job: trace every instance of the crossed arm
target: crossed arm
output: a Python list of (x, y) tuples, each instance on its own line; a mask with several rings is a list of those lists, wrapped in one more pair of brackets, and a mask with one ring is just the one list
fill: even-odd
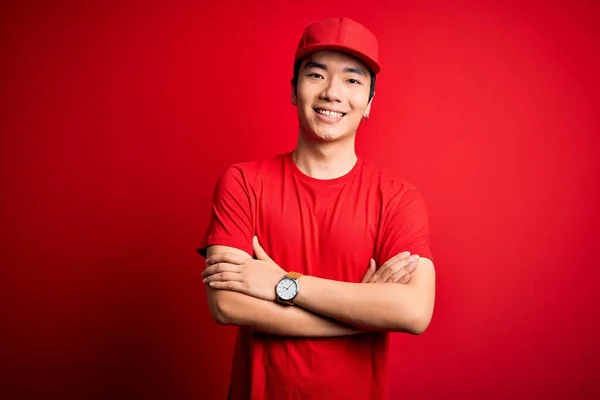
[[(214, 289), (208, 285), (206, 287), (209, 306), (214, 320), (220, 324), (247, 327), (260, 332), (282, 336), (305, 337), (322, 337), (345, 336), (360, 333), (364, 331), (298, 307), (280, 305), (275, 302), (254, 297), (238, 291)], [(248, 253), (232, 247), (222, 246), (209, 246), (207, 253), (207, 258), (222, 254), (236, 254), (251, 261), (252, 257)]]
[[(256, 261), (245, 251), (225, 246), (209, 246), (207, 253), (207, 268), (203, 273), (207, 287), (208, 302), (214, 319), (221, 324), (248, 327), (256, 331), (284, 336), (307, 337), (326, 337), (350, 335), (374, 330), (407, 332), (414, 334), (421, 334), (428, 326), (433, 312), (435, 288), (435, 273), (433, 264), (429, 259), (421, 258), (414, 264), (409, 282), (405, 284), (382, 283), (383, 279), (377, 279), (370, 283), (350, 283), (305, 276), (300, 277), (301, 290), (295, 300), (296, 306), (283, 306), (274, 301), (274, 287), (285, 273), (262, 249), (255, 241)], [(390, 271), (401, 262), (399, 257), (395, 263), (386, 263), (380, 269), (384, 272)]]

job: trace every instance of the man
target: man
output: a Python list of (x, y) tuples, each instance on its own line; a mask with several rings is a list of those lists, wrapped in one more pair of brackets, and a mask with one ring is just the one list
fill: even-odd
[(203, 276), (212, 315), (218, 323), (239, 326), (230, 386), (230, 399), (387, 399), (387, 348), (389, 332), (421, 333), (428, 327), (434, 308), (435, 274), (429, 243), (427, 212), (418, 190), (409, 182), (395, 177), (355, 155), (355, 136), (362, 119), (368, 118), (374, 94), (375, 79), (380, 70), (376, 37), (363, 26), (347, 18), (332, 18), (313, 23), (306, 27), (296, 51), (292, 87), (292, 102), (297, 108), (299, 124), (298, 142), (294, 151), (263, 160), (236, 164), (229, 167), (217, 183), (210, 225), (198, 252), (207, 258)]

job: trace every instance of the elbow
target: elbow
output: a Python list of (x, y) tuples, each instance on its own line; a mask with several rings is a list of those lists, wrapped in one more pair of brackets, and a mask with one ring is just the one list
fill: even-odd
[(219, 325), (231, 325), (230, 320), (230, 319), (222, 310), (218, 309), (217, 310), (211, 311), (212, 316), (214, 321)]
[(430, 324), (432, 315), (429, 313), (421, 313), (414, 316), (411, 320), (409, 324), (408, 329), (409, 333), (416, 335), (421, 335), (426, 331)]
[(401, 318), (398, 318), (398, 324), (395, 330), (407, 333), (414, 335), (420, 335), (424, 333), (428, 328), (430, 324), (432, 319), (433, 309), (430, 307), (422, 307), (422, 308), (413, 310), (413, 312), (408, 313), (409, 315), (404, 314)]
[(209, 306), (212, 317), (215, 322), (220, 325), (233, 325), (233, 321), (234, 319), (230, 311), (233, 308), (229, 306), (229, 299), (226, 292), (220, 291), (213, 291), (209, 295)]

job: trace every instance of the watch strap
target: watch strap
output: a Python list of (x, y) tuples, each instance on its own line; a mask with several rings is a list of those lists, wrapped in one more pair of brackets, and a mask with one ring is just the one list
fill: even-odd
[(288, 272), (285, 276), (285, 277), (293, 279), (297, 279), (303, 275), (303, 274), (296, 272)]

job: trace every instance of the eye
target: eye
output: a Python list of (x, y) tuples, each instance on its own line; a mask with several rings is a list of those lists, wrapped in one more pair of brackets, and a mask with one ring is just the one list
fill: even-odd
[(355, 79), (349, 79), (348, 82), (354, 85), (355, 84), (361, 84), (361, 82)]
[(323, 76), (317, 73), (311, 73), (307, 74), (308, 77), (323, 78)]

